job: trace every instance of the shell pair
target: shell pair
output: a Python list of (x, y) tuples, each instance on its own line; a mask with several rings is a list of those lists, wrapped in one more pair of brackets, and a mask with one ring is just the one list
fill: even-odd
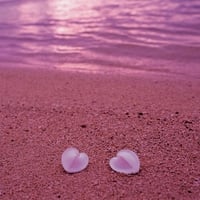
[[(135, 174), (139, 172), (140, 166), (140, 162), (138, 157), (136, 153), (128, 149), (123, 149), (118, 152), (116, 156), (110, 159), (109, 164), (112, 169), (117, 172), (127, 174)], [(80, 154), (79, 150), (73, 147), (70, 147), (65, 150), (62, 155), (61, 160), (62, 165), (66, 172), (71, 173), (75, 173), (79, 172), (83, 170), (88, 166), (89, 162), (89, 158), (87, 154), (82, 152)]]

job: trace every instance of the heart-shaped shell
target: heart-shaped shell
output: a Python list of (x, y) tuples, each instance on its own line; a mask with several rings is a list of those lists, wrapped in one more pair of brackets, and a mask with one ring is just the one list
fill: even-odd
[(79, 172), (83, 170), (88, 166), (89, 160), (88, 155), (85, 153), (79, 153), (79, 150), (75, 148), (71, 147), (65, 150), (62, 155), (61, 160), (62, 165), (66, 172), (70, 173), (74, 173)]
[(115, 171), (120, 173), (129, 174), (134, 174), (139, 172), (140, 168), (140, 162), (138, 157), (136, 153), (130, 150), (126, 149), (118, 152), (116, 157), (111, 158), (110, 162), (109, 163), (111, 168)]

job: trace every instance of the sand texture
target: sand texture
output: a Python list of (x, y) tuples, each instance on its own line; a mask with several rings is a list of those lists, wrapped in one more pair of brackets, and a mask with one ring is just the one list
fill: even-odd
[[(148, 200), (154, 199), (200, 200), (200, 80), (170, 78), (157, 76), (153, 77), (132, 76), (128, 77), (117, 75), (95, 75), (43, 70), (23, 69), (6, 69), (0, 68), (0, 200), (22, 200), (27, 199), (31, 200), (60, 199), (88, 200), (101, 199), (116, 200), (123, 199), (127, 200), (140, 199)], [(110, 160), (120, 149), (129, 148), (137, 153), (141, 162), (140, 172), (136, 175), (124, 175), (112, 171), (108, 164)], [(90, 160), (89, 165), (84, 171), (76, 174), (66, 174), (61, 165), (61, 153), (71, 145), (88, 154)]]

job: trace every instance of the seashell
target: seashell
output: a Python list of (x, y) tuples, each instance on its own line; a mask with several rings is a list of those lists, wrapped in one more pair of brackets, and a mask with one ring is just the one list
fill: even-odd
[(139, 172), (140, 168), (140, 162), (138, 157), (136, 153), (130, 150), (126, 149), (122, 150), (121, 150), (118, 152), (116, 157), (111, 158), (109, 164), (112, 169), (117, 172), (127, 174), (135, 174)]
[(88, 155), (85, 153), (80, 153), (79, 150), (73, 147), (70, 147), (65, 150), (62, 155), (61, 160), (62, 165), (66, 172), (71, 173), (75, 173), (79, 172), (83, 170), (88, 166), (89, 160)]

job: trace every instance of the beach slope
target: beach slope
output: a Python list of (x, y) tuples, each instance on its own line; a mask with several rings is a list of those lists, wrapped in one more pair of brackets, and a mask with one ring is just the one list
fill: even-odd
[[(200, 88), (200, 80), (170, 78), (164, 77), (132, 76), (87, 74), (63, 72), (51, 70), (22, 69), (0, 68), (0, 199), (4, 200), (35, 199), (89, 199), (124, 199), (129, 200), (138, 199), (190, 199), (195, 200), (200, 199)], [(109, 161), (119, 150), (129, 148), (138, 154), (141, 164), (140, 172), (135, 175), (125, 175), (114, 172), (109, 166)], [(90, 160), (89, 165), (84, 171), (76, 174), (67, 174), (61, 166), (61, 155), (66, 148), (73, 146), (88, 154)]]

